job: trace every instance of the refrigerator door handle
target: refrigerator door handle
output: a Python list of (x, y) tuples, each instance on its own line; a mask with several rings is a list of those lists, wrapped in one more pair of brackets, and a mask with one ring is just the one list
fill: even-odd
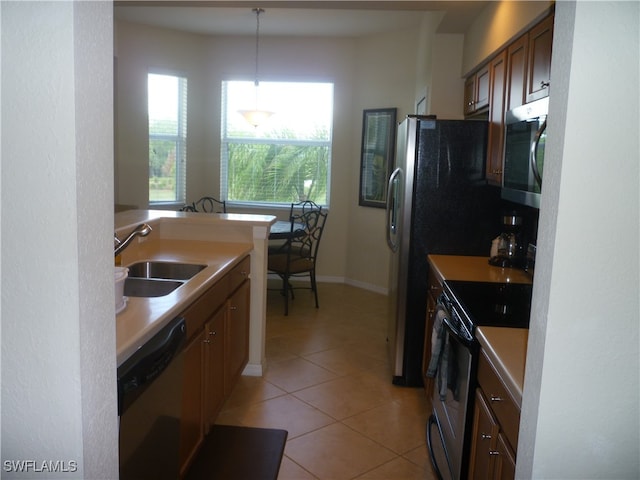
[(401, 168), (396, 168), (390, 176), (388, 184), (386, 204), (386, 240), (389, 248), (395, 253), (398, 249), (398, 244), (393, 241), (393, 236), (395, 236), (398, 230), (398, 207), (394, 193), (397, 188), (397, 180), (401, 173)]

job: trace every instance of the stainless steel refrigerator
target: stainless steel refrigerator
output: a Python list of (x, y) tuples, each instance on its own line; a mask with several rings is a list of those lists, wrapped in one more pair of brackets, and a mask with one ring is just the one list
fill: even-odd
[(396, 148), (395, 168), (389, 178), (386, 217), (387, 242), (391, 252), (389, 292), (390, 304), (388, 335), (389, 350), (394, 384), (410, 386), (423, 385), (421, 373), (426, 313), (428, 254), (480, 255), (488, 257), (492, 239), (500, 233), (500, 188), (487, 185), (485, 174), (487, 121), (471, 120), (438, 120), (428, 117), (410, 116), (398, 125)]

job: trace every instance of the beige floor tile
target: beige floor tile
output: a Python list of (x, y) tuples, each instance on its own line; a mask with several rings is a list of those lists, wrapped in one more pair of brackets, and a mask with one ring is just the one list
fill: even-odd
[(285, 317), (283, 299), (278, 292), (269, 291), (267, 296), (266, 365), (264, 378), (243, 377), (225, 405), (216, 423), (286, 429), (289, 433), (278, 480), (400, 479), (435, 480), (424, 442), (424, 428), (428, 411), (424, 389), (393, 386), (386, 341), (386, 321), (387, 297), (343, 284), (319, 284), (320, 308), (315, 310), (312, 296), (308, 292), (296, 291), (296, 299), (290, 303), (290, 315)]
[(264, 376), (267, 381), (288, 392), (294, 392), (298, 390), (337, 378), (337, 375), (302, 358), (297, 358), (292, 359), (279, 362), (269, 365)]
[(335, 420), (309, 405), (290, 395), (286, 395), (250, 405), (246, 405), (224, 411), (219, 416), (216, 423), (249, 426), (261, 428), (274, 428), (288, 430), (288, 440), (335, 422)]
[(398, 454), (403, 454), (425, 443), (425, 427), (427, 419), (426, 412), (410, 410), (405, 403), (392, 401), (383, 404), (366, 412), (345, 419), (344, 423), (355, 430), (385, 446)]
[(396, 457), (391, 461), (364, 474), (358, 477), (357, 480), (436, 480), (435, 476), (430, 476), (428, 472), (411, 462), (401, 457)]
[(295, 396), (333, 417), (340, 420), (368, 411), (384, 403), (390, 402), (394, 399), (380, 380), (374, 376), (366, 372), (358, 374), (342, 377), (296, 392)]
[(404, 458), (415, 464), (422, 469), (425, 473), (424, 478), (431, 480), (436, 480), (437, 476), (433, 470), (430, 459), (428, 453), (426, 444), (421, 446), (408, 452), (403, 455), (403, 459)]
[(241, 376), (232, 393), (223, 406), (223, 411), (243, 405), (257, 403), (268, 399), (287, 394), (285, 391), (266, 381), (262, 377), (246, 376)]
[(284, 450), (287, 456), (320, 479), (335, 480), (350, 479), (369, 471), (394, 458), (394, 453), (388, 450), (340, 423), (336, 423), (321, 429), (288, 441)]
[(345, 375), (369, 370), (385, 368), (386, 361), (369, 355), (361, 350), (359, 350), (352, 345), (348, 345), (304, 356), (304, 358), (328, 370), (340, 375)]
[(305, 470), (287, 457), (285, 454), (283, 457), (278, 475), (278, 480), (317, 480), (317, 478), (309, 472)]

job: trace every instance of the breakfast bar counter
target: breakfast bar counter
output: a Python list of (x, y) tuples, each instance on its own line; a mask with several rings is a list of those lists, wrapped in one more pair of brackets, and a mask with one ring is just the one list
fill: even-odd
[(269, 230), (277, 218), (269, 215), (215, 214), (153, 210), (129, 210), (115, 214), (115, 233), (122, 239), (139, 224), (146, 223), (153, 229), (148, 235), (134, 239), (128, 247), (122, 251), (116, 262), (125, 267), (138, 262), (155, 261), (204, 265), (203, 269), (169, 294), (158, 297), (132, 297), (127, 299), (126, 307), (116, 315), (116, 351), (118, 366), (165, 325), (182, 312), (212, 286), (248, 257), (250, 264), (250, 310), (249, 361), (245, 370), (247, 374), (262, 375), (265, 358), (264, 348), (266, 312), (266, 260)]

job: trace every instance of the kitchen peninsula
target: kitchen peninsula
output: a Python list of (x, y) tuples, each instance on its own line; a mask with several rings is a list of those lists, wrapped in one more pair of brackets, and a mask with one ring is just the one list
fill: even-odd
[(147, 236), (136, 240), (122, 252), (120, 262), (124, 267), (139, 261), (156, 260), (201, 264), (207, 267), (175, 291), (163, 297), (147, 298), (141, 297), (129, 298), (126, 308), (116, 316), (117, 360), (119, 365), (147, 340), (175, 316), (179, 314), (210, 287), (232, 270), (244, 257), (249, 256), (251, 277), (250, 308), (249, 358), (245, 373), (261, 376), (264, 365), (264, 335), (266, 312), (266, 299), (265, 295), (267, 239), (270, 226), (275, 222), (275, 217), (264, 215), (226, 214), (208, 214), (154, 210), (129, 210), (115, 214), (115, 232), (120, 238), (141, 223), (148, 223), (154, 230)]

